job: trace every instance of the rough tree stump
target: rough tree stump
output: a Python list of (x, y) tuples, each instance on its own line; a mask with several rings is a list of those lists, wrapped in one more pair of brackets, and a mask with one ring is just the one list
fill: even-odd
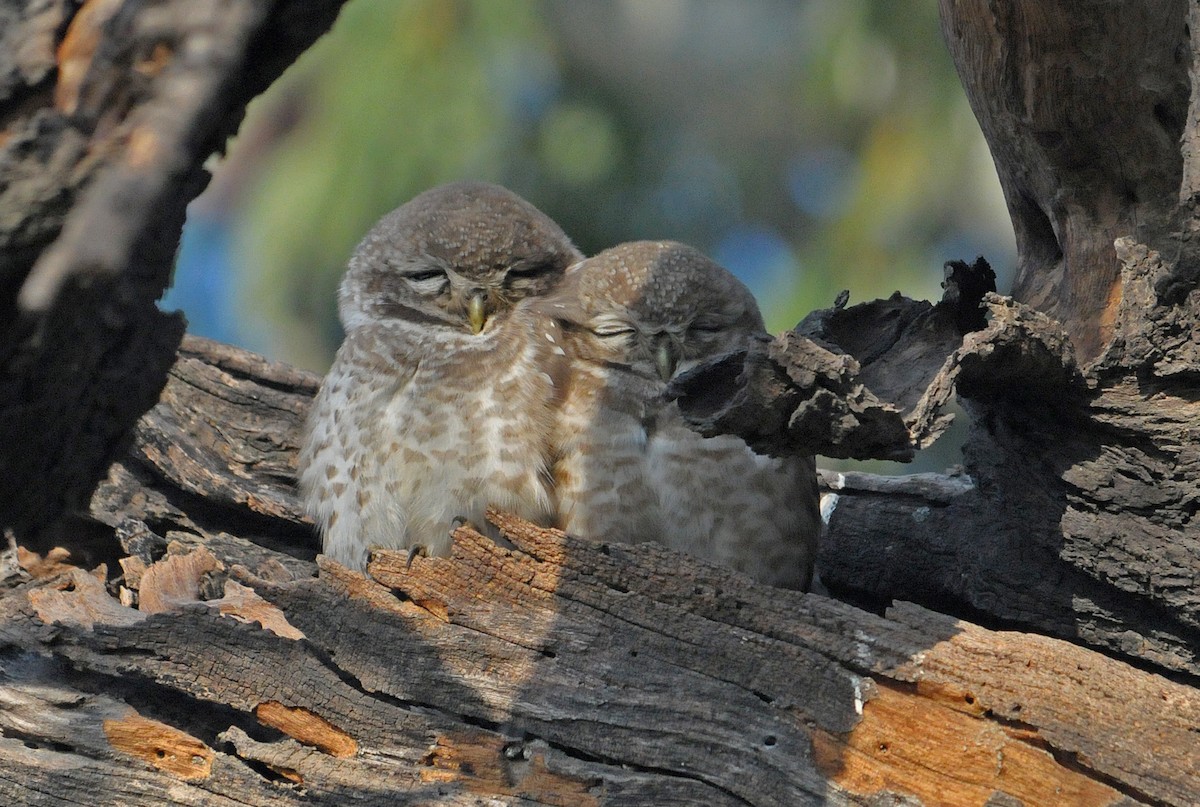
[[(943, 2), (948, 40), (994, 151), (1014, 216), (1026, 215), (1017, 299), (989, 295), (981, 267), (949, 266), (946, 299), (936, 306), (897, 298), (817, 313), (761, 355), (732, 357), (696, 374), (678, 392), (701, 429), (742, 431), (762, 449), (902, 457), (946, 427), (942, 407), (956, 390), (973, 422), (962, 474), (887, 481), (859, 474), (828, 477), (840, 495), (820, 564), (831, 588), (879, 606), (874, 613), (826, 597), (777, 591), (658, 547), (584, 541), (494, 514), (512, 549), (462, 528), (450, 559), (406, 559), (380, 552), (365, 577), (323, 560), (293, 493), (297, 431), (319, 379), (228, 347), (188, 337), (178, 352), (180, 323), (152, 306), (166, 282), (184, 206), (206, 180), (200, 164), (236, 126), (246, 101), (330, 23), (339, 3), (27, 0), (0, 8), (0, 523), (23, 547), (0, 573), (0, 803), (243, 804), (1200, 804), (1197, 590), (1197, 265), (1190, 250), (1197, 109), (1186, 84), (1199, 12), (1179, 2), (1014, 4), (1002, 19), (984, 4)], [(1103, 163), (1103, 141), (1125, 164)]]

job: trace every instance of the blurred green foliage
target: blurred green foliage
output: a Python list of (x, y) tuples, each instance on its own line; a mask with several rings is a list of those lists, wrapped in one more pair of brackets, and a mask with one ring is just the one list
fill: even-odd
[(901, 290), (913, 297), (936, 297), (944, 260), (985, 253), (1002, 274), (1012, 263), (1012, 236), (991, 163), (940, 38), (935, 3), (880, 0), (616, 0), (350, 0), (336, 26), (255, 104), (217, 179), (231, 230), (240, 322), (252, 325), (241, 340), (273, 356), (322, 371), (340, 340), (335, 311), (335, 287), (354, 244), (379, 216), (427, 187), (468, 176), (506, 184), (555, 217), (586, 253), (634, 238), (673, 238), (693, 243), (738, 273), (757, 292), (773, 331), (791, 326), (808, 311), (828, 305), (842, 287), (859, 301)]
[(333, 32), (318, 42), (253, 108), (244, 127), (270, 127), (275, 118), (294, 115), (297, 119), (257, 169), (237, 224), (238, 246), (253, 306), (245, 314), (269, 319), (273, 352), (292, 361), (319, 368), (327, 365), (341, 337), (334, 311), (335, 290), (349, 252), (378, 216), (427, 188), (455, 177), (473, 176), (498, 180), (513, 130), (488, 69), (522, 51), (549, 52), (555, 45), (529, 3), (355, 0), (346, 5)]

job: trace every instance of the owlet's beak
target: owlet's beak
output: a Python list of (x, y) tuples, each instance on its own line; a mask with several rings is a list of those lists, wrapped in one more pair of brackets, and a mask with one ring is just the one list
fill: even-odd
[(468, 320), (473, 333), (478, 334), (483, 330), (486, 320), (485, 297), (483, 292), (475, 292), (469, 300), (467, 310)]
[(656, 347), (654, 357), (657, 371), (661, 379), (665, 382), (669, 381), (674, 374), (678, 361), (678, 357), (675, 353), (674, 345), (670, 339), (663, 339)]

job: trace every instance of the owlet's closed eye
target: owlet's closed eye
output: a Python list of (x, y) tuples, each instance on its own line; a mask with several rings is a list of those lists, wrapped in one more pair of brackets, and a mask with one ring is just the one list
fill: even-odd
[(508, 269), (506, 276), (511, 279), (525, 279), (537, 277), (548, 274), (552, 272), (556, 274), (560, 272), (559, 268), (555, 265), (551, 263), (542, 261), (523, 264), (516, 264)]
[(417, 293), (423, 296), (435, 296), (444, 292), (448, 284), (448, 278), (444, 270), (434, 267), (402, 272), (402, 277)]
[(543, 293), (553, 286), (561, 276), (562, 270), (561, 266), (553, 262), (543, 260), (519, 261), (506, 270), (502, 281), (505, 289), (523, 295), (530, 295)]
[(724, 330), (726, 326), (724, 322), (713, 319), (698, 320), (690, 324), (688, 331), (704, 334), (718, 333)]
[(635, 329), (626, 325), (614, 324), (603, 324), (595, 327), (592, 330), (594, 334), (602, 338), (626, 337), (635, 333)]

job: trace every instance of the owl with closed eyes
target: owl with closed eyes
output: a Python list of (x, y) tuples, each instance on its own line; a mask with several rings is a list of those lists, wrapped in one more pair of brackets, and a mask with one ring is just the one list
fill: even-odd
[(321, 530), (324, 554), (351, 568), (361, 569), (373, 548), (409, 549), (435, 555), (449, 554), (450, 532), (457, 518), (484, 526), (484, 509), (491, 503), (539, 524), (551, 523), (555, 509), (550, 473), (548, 441), (558, 394), (554, 376), (566, 360), (554, 323), (522, 313), (522, 301), (548, 293), (581, 256), (556, 223), (517, 195), (490, 184), (463, 181), (426, 191), (382, 218), (356, 248), (339, 289), (339, 314), (346, 336), (313, 404), (300, 457), (300, 488), (307, 510)]
[(553, 470), (558, 501), (558, 526), (575, 535), (628, 542), (655, 541), (741, 571), (764, 583), (803, 590), (810, 584), (820, 522), (814, 460), (810, 457), (777, 459), (756, 454), (736, 436), (703, 437), (685, 424), (675, 404), (662, 396), (670, 379), (706, 360), (759, 345), (769, 339), (752, 293), (734, 276), (696, 250), (675, 242), (634, 242), (611, 248), (574, 266), (557, 289), (533, 305), (559, 325), (571, 364), (553, 436), (556, 455)]

